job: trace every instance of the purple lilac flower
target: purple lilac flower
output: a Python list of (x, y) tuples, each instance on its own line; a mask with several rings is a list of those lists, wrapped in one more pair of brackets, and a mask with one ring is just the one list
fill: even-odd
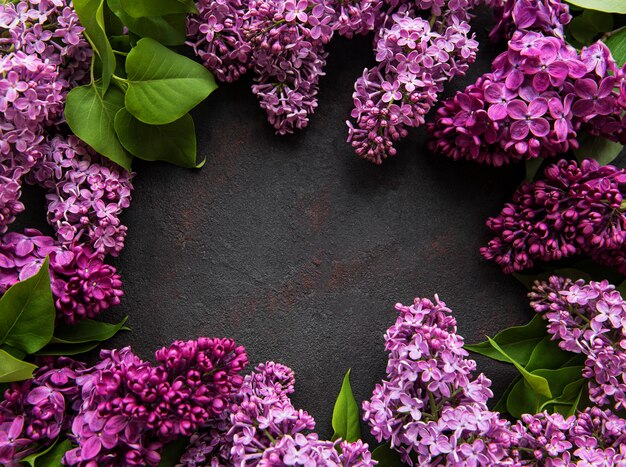
[(586, 283), (582, 280), (573, 281), (553, 275), (548, 282), (537, 283), (529, 295), (532, 307), (548, 321), (548, 331), (564, 350), (587, 355), (582, 375), (589, 379), (589, 400), (600, 406), (612, 404), (618, 411), (626, 407), (626, 305), (620, 293), (608, 281)]
[(33, 378), (21, 383), (12, 383), (11, 387), (5, 391), (3, 399), (0, 403), (0, 463), (12, 465), (17, 465), (17, 461), (33, 453), (44, 449), (55, 441), (60, 434), (69, 428), (74, 411), (73, 406), (80, 396), (80, 392), (75, 383), (76, 373), (84, 369), (84, 365), (65, 357), (49, 359), (33, 373)]
[(394, 13), (389, 15), (377, 35), (375, 43), (376, 59), (379, 63), (376, 67), (364, 70), (363, 75), (355, 82), (354, 105), (351, 115), (355, 122), (348, 121), (349, 133), (348, 139), (358, 155), (378, 164), (384, 159), (397, 153), (393, 143), (407, 136), (407, 128), (423, 125), (425, 115), (437, 100), (437, 95), (443, 88), (443, 84), (456, 76), (463, 75), (474, 59), (478, 44), (470, 34), (467, 9), (470, 4), (466, 1), (452, 2), (418, 2), (417, 7), (432, 9), (433, 14), (439, 16), (433, 25), (417, 16), (415, 8), (402, 6)]
[(135, 356), (129, 347), (119, 350), (101, 352), (102, 361), (92, 368), (79, 372), (77, 383), (81, 391), (82, 400), (72, 424), (70, 439), (79, 446), (65, 453), (64, 463), (71, 465), (159, 465), (161, 446), (179, 436), (188, 436), (215, 418), (221, 417), (231, 397), (241, 386), (243, 379), (239, 374), (248, 361), (245, 350), (229, 339), (200, 338), (194, 341), (177, 341), (155, 353), (157, 364), (153, 365)]
[(495, 2), (487, 2), (494, 10), (498, 22), (491, 32), (489, 37), (494, 41), (504, 38), (509, 39), (516, 30), (530, 30), (539, 31), (551, 36), (564, 37), (564, 28), (571, 20), (568, 5), (560, 0), (499, 0)]
[(11, 232), (3, 236), (0, 243), (0, 293), (4, 293), (10, 286), (35, 274), (44, 262), (46, 256), (50, 256), (51, 286), (57, 310), (57, 318), (68, 323), (74, 323), (85, 318), (93, 318), (110, 307), (118, 304), (123, 293), (121, 289), (122, 283), (114, 267), (103, 263), (102, 256), (89, 247), (77, 245), (68, 247), (61, 246), (53, 238), (43, 235), (35, 229), (26, 229), (23, 234)]
[(621, 189), (626, 182), (626, 170), (609, 165), (602, 166), (594, 160), (588, 159), (579, 164), (562, 160), (545, 168), (544, 179), (533, 182), (524, 181), (498, 216), (488, 219), (487, 225), (496, 236), (480, 251), (484, 258), (497, 262), (507, 274), (533, 267), (536, 261), (554, 261), (580, 254), (589, 255), (597, 261), (615, 267), (622, 272), (626, 272), (626, 262), (623, 254), (626, 243), (626, 217)]
[(472, 377), (477, 363), (467, 358), (468, 353), (463, 347), (463, 338), (456, 333), (456, 322), (443, 302), (436, 297), (434, 301), (416, 298), (412, 306), (395, 305), (400, 315), (385, 335), (386, 349), (389, 353), (386, 379), (376, 385), (371, 400), (363, 402), (364, 420), (370, 424), (372, 433), (378, 441), (388, 441), (409, 465), (493, 465), (509, 461), (510, 436), (509, 423), (487, 409), (486, 401), (493, 395), (489, 388), (491, 382), (482, 374)]
[(626, 441), (626, 421), (609, 411), (604, 411), (594, 406), (567, 418), (559, 414), (550, 414), (545, 412), (534, 415), (527, 414), (522, 416), (522, 420), (512, 427), (517, 447), (517, 465), (540, 465), (548, 467), (554, 467), (566, 465), (593, 466), (614, 466), (626, 464), (626, 452), (624, 448)]
[(294, 409), (289, 397), (294, 390), (294, 375), (292, 370), (283, 365), (271, 362), (256, 366), (255, 371), (245, 377), (241, 390), (233, 399), (227, 419), (221, 419), (204, 428), (202, 432), (192, 436), (190, 445), (180, 461), (183, 466), (212, 465), (235, 465), (258, 466), (295, 465), (358, 466), (366, 467), (375, 465), (367, 445), (360, 441), (354, 443), (322, 441), (312, 431), (316, 425), (313, 419), (306, 411)]
[[(550, 36), (534, 31), (516, 31), (508, 44), (508, 50), (494, 60), (492, 71), (480, 77), (476, 82), (443, 103), (437, 112), (436, 121), (427, 125), (432, 138), (428, 145), (431, 150), (455, 159), (466, 159), (498, 166), (514, 161), (539, 157), (552, 157), (578, 147), (578, 133), (582, 130), (596, 136), (603, 136), (616, 141), (626, 138), (621, 118), (620, 94), (615, 88), (622, 76), (605, 45), (598, 43), (583, 49), (580, 55), (560, 37)], [(474, 118), (465, 120), (467, 101), (471, 101)]]

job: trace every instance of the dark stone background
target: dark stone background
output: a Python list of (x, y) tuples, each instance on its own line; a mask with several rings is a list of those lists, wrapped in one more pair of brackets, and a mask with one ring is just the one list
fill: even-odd
[[(107, 314), (112, 321), (128, 314), (132, 332), (119, 334), (108, 346), (131, 345), (143, 358), (151, 358), (155, 349), (177, 339), (191, 339), (201, 336), (229, 336), (246, 346), (252, 364), (274, 359), (295, 369), (297, 381), (294, 404), (315, 416), (321, 437), (331, 436), (332, 407), (346, 369), (352, 368), (352, 383), (357, 400), (364, 400), (384, 374), (386, 355), (383, 349), (383, 332), (395, 321), (394, 303), (410, 303), (415, 296), (432, 297), (436, 292), (455, 312), (461, 334), (472, 343), (503, 328), (528, 321), (531, 315), (523, 288), (516, 280), (501, 273), (498, 267), (482, 260), (477, 249), (489, 239), (485, 218), (498, 212), (524, 175), (522, 166), (499, 169), (448, 160), (426, 151), (424, 129), (413, 130), (399, 146), (398, 156), (378, 167), (357, 158), (345, 142), (353, 83), (365, 66), (372, 65), (371, 36), (351, 40), (335, 39), (329, 47), (330, 56), (319, 94), (319, 107), (307, 129), (288, 137), (275, 136), (251, 91), (249, 78), (232, 85), (223, 85), (195, 111), (199, 153), (208, 160), (203, 170), (190, 171), (159, 163), (135, 163), (136, 176), (132, 207), (122, 217), (129, 230), (126, 247), (115, 263), (123, 277), (126, 295), (121, 306)], [(486, 39), (486, 28), (479, 19), (475, 27), (482, 45), (479, 58), (467, 77), (450, 84), (447, 94), (463, 87), (488, 69), (497, 51)], [(493, 379), (496, 394), (501, 393), (514, 374), (512, 368), (480, 358), (478, 367)], [(37, 190), (27, 190), (29, 210), (18, 220), (18, 226), (43, 226), (43, 200)]]

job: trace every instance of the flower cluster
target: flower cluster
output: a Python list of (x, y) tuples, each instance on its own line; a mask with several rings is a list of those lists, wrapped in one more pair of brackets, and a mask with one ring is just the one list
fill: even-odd
[(252, 68), (254, 75), (253, 93), (259, 98), (261, 107), (266, 110), (269, 121), (279, 134), (290, 133), (307, 125), (309, 116), (316, 109), (319, 80), (323, 74), (327, 53), (323, 47), (331, 38), (335, 31), (349, 37), (372, 30), (380, 21), (383, 2), (379, 0), (328, 1), (324, 0), (223, 0), (217, 1), (201, 0), (196, 3), (198, 14), (188, 19), (188, 43), (211, 71), (222, 81), (232, 82)]
[(607, 410), (607, 411), (594, 407), (567, 418), (558, 413), (552, 414), (545, 412), (534, 415), (527, 414), (522, 416), (522, 420), (512, 427), (513, 436), (516, 441), (517, 459), (518, 465), (540, 465), (551, 466), (574, 465), (601, 466), (623, 465), (626, 461), (624, 446), (626, 442), (626, 421)]
[(560, 0), (487, 0), (485, 3), (492, 7), (498, 22), (491, 31), (490, 36), (493, 41), (503, 38), (510, 38), (516, 30), (532, 30), (558, 37), (564, 37), (564, 28), (571, 20), (568, 6)]
[(487, 225), (496, 235), (485, 247), (481, 248), (481, 253), (486, 259), (494, 261), (507, 273), (518, 271), (533, 267), (536, 261), (553, 261), (585, 253), (604, 265), (616, 267), (620, 272), (626, 272), (626, 215), (622, 206), (623, 196), (620, 190), (626, 182), (626, 170), (609, 165), (602, 166), (594, 160), (588, 159), (579, 163), (562, 160), (547, 167), (544, 172), (544, 179), (533, 182), (524, 181), (518, 188), (511, 202), (506, 204), (498, 216), (488, 219)]
[[(397, 153), (393, 143), (407, 135), (407, 128), (423, 125), (425, 115), (437, 100), (438, 93), (442, 91), (444, 83), (457, 76), (463, 75), (474, 60), (478, 44), (470, 34), (467, 9), (471, 6), (467, 0), (444, 2), (417, 2), (415, 7), (401, 6), (398, 11), (387, 17), (375, 40), (376, 67), (364, 71), (362, 76), (356, 81), (353, 96), (355, 106), (351, 114), (355, 122), (348, 121), (349, 132), (348, 139), (358, 155), (378, 164), (384, 159)], [(417, 9), (430, 9), (437, 20), (432, 24), (417, 16)]]
[(121, 283), (113, 267), (104, 264), (104, 257), (109, 254), (116, 256), (123, 247), (127, 228), (120, 223), (119, 216), (130, 203), (132, 175), (100, 156), (75, 136), (65, 136), (63, 109), (68, 89), (87, 78), (92, 50), (83, 35), (84, 28), (79, 24), (77, 15), (68, 0), (22, 0), (0, 4), (0, 130), (0, 233), (6, 232), (8, 226), (24, 208), (20, 200), (22, 183), (38, 184), (47, 190), (48, 220), (56, 232), (56, 241), (34, 231), (6, 235), (0, 248), (0, 294), (17, 281), (32, 276), (47, 255), (51, 255), (52, 284), (59, 316), (71, 324), (85, 317), (94, 317), (101, 311), (119, 302)]
[(84, 370), (84, 365), (63, 356), (56, 360), (49, 360), (34, 372), (33, 379), (20, 383), (13, 383), (11, 387), (5, 391), (3, 399), (0, 403), (0, 463), (12, 465), (12, 463), (33, 453), (44, 449), (53, 442), (60, 434), (69, 428), (73, 414), (73, 405), (81, 396), (75, 380), (77, 372)]
[(370, 424), (372, 433), (379, 441), (386, 440), (402, 455), (403, 460), (411, 465), (494, 465), (507, 460), (510, 441), (508, 423), (486, 407), (486, 401), (491, 397), (490, 382), (483, 374), (473, 378), (476, 362), (467, 358), (468, 353), (463, 347), (463, 339), (456, 333), (456, 322), (443, 302), (435, 296), (435, 302), (417, 298), (411, 306), (395, 305), (400, 314), (394, 325), (389, 328), (385, 336), (385, 346), (389, 354), (386, 379), (376, 385), (371, 400), (363, 402), (364, 420)]
[(100, 255), (88, 246), (77, 245), (70, 248), (61, 247), (55, 240), (34, 229), (26, 229), (23, 234), (12, 232), (5, 234), (0, 240), (0, 293), (4, 293), (10, 286), (35, 274), (39, 269), (48, 255), (50, 259), (51, 286), (57, 310), (57, 318), (71, 324), (85, 318), (93, 318), (110, 307), (119, 304), (122, 295), (121, 280), (114, 267), (103, 263)]
[(548, 282), (536, 283), (530, 295), (532, 307), (548, 321), (548, 331), (564, 350), (587, 355), (583, 376), (589, 379), (589, 400), (600, 406), (611, 404), (618, 410), (626, 408), (626, 303), (615, 287), (606, 281), (586, 283), (582, 280), (574, 281), (553, 275)]
[(494, 60), (491, 72), (480, 77), (476, 82), (443, 103), (437, 112), (436, 120), (427, 126), (432, 137), (429, 143), (429, 149), (455, 159), (465, 159), (499, 166), (510, 162), (541, 157), (552, 157), (578, 147), (578, 135), (581, 129), (593, 135), (600, 135), (615, 140), (623, 140), (626, 126), (621, 119), (623, 111), (617, 86), (623, 75), (623, 70), (618, 69), (607, 47), (600, 42), (583, 49), (580, 54), (560, 37), (546, 35), (533, 31), (516, 31), (508, 44), (508, 49)]
[(241, 386), (243, 379), (239, 374), (247, 363), (246, 351), (230, 339), (217, 339), (201, 338), (194, 341), (177, 341), (155, 353), (157, 365), (141, 360), (129, 348), (101, 352), (102, 361), (93, 367), (78, 374), (76, 381), (81, 393), (81, 401), (68, 437), (79, 446), (65, 453), (64, 462), (69, 465), (157, 465), (160, 460), (160, 450), (163, 445), (179, 436), (189, 436), (200, 427), (221, 416), (231, 398)]
[(213, 465), (244, 465), (248, 466), (293, 465), (358, 466), (366, 467), (375, 465), (367, 445), (359, 441), (354, 443), (321, 441), (316, 434), (311, 432), (315, 426), (315, 421), (306, 411), (294, 409), (289, 397), (294, 390), (294, 374), (288, 367), (271, 362), (256, 366), (255, 371), (246, 377), (239, 393), (233, 400), (228, 419), (219, 421), (193, 437), (190, 445), (181, 459), (181, 465), (192, 466), (208, 464), (210, 459)]

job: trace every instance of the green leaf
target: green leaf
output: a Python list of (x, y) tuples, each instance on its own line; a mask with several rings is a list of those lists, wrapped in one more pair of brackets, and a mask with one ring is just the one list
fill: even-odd
[(626, 28), (622, 28), (610, 34), (608, 38), (605, 42), (607, 46), (611, 51), (613, 57), (620, 67), (626, 63)]
[(607, 165), (617, 158), (623, 149), (623, 145), (609, 140), (603, 137), (597, 137), (586, 135), (582, 140), (579, 148), (574, 150), (574, 154), (579, 162), (585, 159), (592, 158), (602, 165)]
[(156, 16), (163, 16), (171, 14), (178, 14), (197, 13), (197, 10), (192, 0), (121, 0), (121, 7), (127, 14), (134, 18)]
[(527, 325), (510, 327), (496, 334), (493, 339), (503, 350), (507, 356), (504, 355), (488, 341), (483, 342), (471, 345), (465, 345), (466, 349), (473, 352), (478, 353), (499, 361), (510, 362), (511, 358), (522, 365), (526, 365), (535, 347), (547, 334), (546, 325), (540, 314), (536, 314)]
[(587, 282), (592, 279), (591, 275), (585, 271), (574, 268), (563, 268), (559, 269), (551, 270), (539, 274), (531, 275), (516, 273), (512, 275), (525, 286), (529, 291), (533, 288), (535, 281), (546, 281), (551, 276), (555, 275), (574, 280), (583, 279)]
[(179, 438), (165, 445), (161, 453), (161, 460), (157, 467), (170, 467), (178, 464), (180, 459), (186, 448), (189, 443), (189, 439), (185, 437)]
[(15, 358), (10, 354), (4, 350), (0, 348), (0, 383), (6, 383), (10, 382), (21, 381), (32, 378), (33, 372), (37, 367), (31, 364)]
[[(108, 5), (115, 14), (128, 28), (133, 33), (139, 36), (151, 38), (165, 45), (171, 46), (184, 44), (186, 38), (186, 14), (174, 14), (163, 16), (152, 16), (137, 18), (131, 16), (121, 7), (121, 0), (108, 0)], [(133, 44), (133, 39), (130, 44)]]
[(567, 414), (572, 404), (579, 400), (583, 389), (587, 382), (586, 378), (582, 378), (579, 371), (578, 378), (573, 381), (566, 384), (560, 395), (544, 403), (542, 407), (538, 408), (541, 410), (550, 405), (568, 406), (566, 412)]
[(0, 347), (14, 357), (21, 360), (22, 359), (27, 355), (24, 351), (17, 349), (8, 345), (5, 344)]
[(15, 284), (7, 290), (0, 300), (0, 344), (5, 344), (28, 353), (34, 353), (46, 345), (50, 340), (53, 334), (56, 311), (50, 286), (49, 261), (47, 257), (38, 272), (33, 276)]
[[(36, 460), (47, 454), (54, 449), (57, 443), (58, 437), (52, 444), (42, 451), (33, 453), (19, 460), (21, 461), (19, 462), (26, 463), (32, 467), (36, 467)], [(41, 462), (37, 462), (37, 465), (43, 465), (39, 463)]]
[(332, 426), (334, 430), (333, 440), (340, 438), (349, 442), (354, 442), (361, 438), (359, 408), (353, 394), (350, 382), (350, 374), (351, 370), (348, 370), (343, 380), (342, 386), (334, 406), (332, 420)]
[(141, 159), (151, 161), (165, 161), (182, 167), (193, 168), (198, 168), (204, 165), (204, 161), (196, 165), (196, 138), (194, 122), (191, 116), (187, 114), (177, 121), (163, 125), (149, 125), (140, 121), (130, 114), (126, 109), (122, 107), (117, 114), (115, 120), (115, 128), (120, 141), (127, 151)]
[(107, 33), (105, 29), (104, 12), (104, 0), (73, 0), (73, 6), (77, 13), (81, 24), (85, 28), (85, 32), (89, 39), (94, 51), (98, 56), (102, 63), (102, 92), (107, 92), (116, 64), (115, 57), (111, 46), (107, 37)]
[(586, 9), (591, 10), (604, 11), (602, 12), (613, 13), (626, 14), (626, 3), (622, 0), (567, 0), (567, 3)]
[(605, 33), (611, 31), (613, 28), (613, 15), (609, 13), (593, 10), (585, 10), (582, 14), (586, 19), (593, 27), (597, 31), (601, 33)]
[(498, 401), (493, 408), (493, 411), (503, 413), (508, 413), (507, 404), (507, 400), (509, 395), (517, 383), (523, 379), (520, 375), (517, 375), (511, 382), (501, 397)]
[(97, 348), (101, 343), (97, 341), (90, 342), (77, 344), (50, 344), (34, 354), (37, 356), (66, 356), (83, 354)]
[(129, 330), (124, 325), (129, 317), (125, 317), (119, 322), (114, 324), (88, 319), (83, 320), (73, 325), (60, 324), (55, 331), (51, 344), (76, 344), (92, 342), (102, 342), (107, 340), (114, 336), (120, 330)]
[(584, 46), (591, 44), (598, 35), (598, 31), (587, 17), (581, 15), (572, 19), (569, 25), (568, 31), (574, 39)]
[(130, 172), (132, 158), (126, 151), (120, 143), (115, 132), (114, 125), (115, 114), (124, 106), (124, 93), (115, 87), (111, 87), (103, 96), (99, 93), (95, 86), (86, 85), (73, 88), (67, 95), (65, 110), (65, 118), (72, 131), (81, 139), (88, 144), (96, 151), (105, 156), (125, 169)]
[(531, 371), (538, 369), (557, 369), (561, 367), (571, 359), (576, 354), (561, 349), (558, 345), (557, 341), (551, 340), (551, 336), (546, 336), (536, 345), (525, 367), (526, 370)]
[(407, 465), (403, 463), (399, 453), (391, 448), (388, 444), (384, 444), (379, 446), (372, 451), (372, 459), (378, 461), (377, 467), (397, 467)]
[(138, 42), (137, 46), (132, 49), (127, 58), (126, 69), (129, 81), (125, 101), (127, 110), (142, 122), (155, 125), (162, 125), (178, 120), (190, 110), (201, 102), (217, 87), (213, 76), (201, 65), (170, 50), (152, 39), (144, 38)]
[(523, 377), (514, 386), (508, 395), (506, 401), (507, 412), (512, 416), (519, 419), (524, 413), (536, 413), (540, 404), (541, 397), (536, 393)]
[(54, 445), (43, 453), (40, 454), (41, 457), (38, 457), (35, 462), (34, 467), (57, 467), (62, 465), (62, 459), (64, 455), (68, 450), (72, 449), (72, 444), (68, 439), (64, 439), (60, 442), (58, 442), (58, 438)]
[(535, 178), (545, 159), (539, 157), (535, 157), (537, 158), (530, 159), (526, 161), (526, 181), (533, 181)]
[(512, 358), (491, 338), (487, 337), (488, 340), (495, 349), (500, 352), (503, 357), (504, 357), (518, 369), (524, 379), (533, 390), (539, 394), (549, 398), (552, 397), (548, 381), (544, 377), (530, 373), (518, 362)]

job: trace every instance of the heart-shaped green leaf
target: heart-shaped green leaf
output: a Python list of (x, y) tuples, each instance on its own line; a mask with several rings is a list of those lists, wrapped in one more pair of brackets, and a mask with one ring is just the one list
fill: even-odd
[(3, 349), (0, 349), (0, 383), (7, 383), (26, 380), (32, 378), (33, 372), (38, 368), (34, 365), (17, 359)]
[(539, 369), (558, 369), (572, 359), (577, 354), (563, 350), (558, 345), (558, 341), (552, 340), (551, 336), (546, 336), (536, 345), (525, 367), (529, 371), (533, 371)]
[(108, 5), (115, 14), (128, 28), (132, 32), (142, 37), (146, 37), (154, 39), (160, 43), (169, 46), (180, 45), (184, 43), (186, 38), (186, 14), (171, 14), (163, 16), (148, 16), (135, 18), (128, 14), (122, 7), (121, 0), (108, 0)]
[(620, 144), (599, 136), (595, 136), (585, 135), (580, 142), (580, 147), (574, 150), (574, 153), (578, 161), (590, 158), (595, 159), (600, 165), (607, 165), (614, 161), (620, 154), (625, 146)]
[(149, 161), (165, 161), (182, 167), (193, 168), (198, 168), (204, 165), (204, 161), (196, 165), (196, 138), (194, 122), (191, 116), (187, 114), (175, 122), (163, 125), (149, 125), (139, 121), (124, 108), (117, 113), (115, 120), (115, 128), (120, 141), (127, 151), (141, 159)]
[(109, 86), (110, 81), (116, 66), (116, 60), (105, 29), (104, 12), (104, 0), (74, 0), (72, 4), (80, 20), (81, 25), (85, 28), (85, 32), (89, 39), (94, 51), (98, 56), (102, 64), (102, 92), (106, 92)]
[(489, 341), (485, 341), (477, 344), (465, 345), (466, 349), (473, 352), (478, 353), (499, 361), (508, 362), (512, 359), (522, 365), (526, 365), (536, 345), (547, 335), (547, 331), (545, 322), (539, 314), (536, 314), (528, 324), (521, 326), (516, 326), (508, 328), (496, 334), (493, 339), (503, 350), (507, 356), (504, 355), (491, 345)]
[(126, 62), (126, 68), (128, 79), (128, 87), (125, 100), (126, 108), (131, 114), (142, 122), (154, 125), (163, 125), (178, 120), (206, 98), (217, 86), (213, 77), (203, 66), (187, 58), (172, 51), (150, 38), (142, 38), (128, 55)]
[(121, 8), (129, 15), (135, 18), (157, 16), (163, 16), (173, 14), (179, 14), (196, 13), (197, 10), (192, 0), (121, 0)]
[(68, 439), (64, 439), (60, 442), (58, 437), (55, 443), (42, 452), (32, 454), (27, 457), (22, 459), (21, 462), (26, 462), (33, 467), (57, 467), (62, 465), (62, 459), (65, 453), (72, 448), (72, 444)]
[(47, 258), (34, 276), (19, 282), (10, 287), (0, 299), (0, 344), (5, 344), (28, 353), (34, 353), (46, 345), (50, 340), (53, 334), (56, 311), (50, 286), (49, 265), (49, 259)]
[(90, 319), (86, 319), (72, 325), (60, 324), (56, 329), (50, 344), (77, 344), (97, 341), (102, 342), (107, 340), (114, 336), (119, 330), (130, 330), (124, 327), (128, 317), (124, 317), (119, 323), (112, 324)]
[(67, 95), (65, 110), (65, 118), (72, 131), (81, 139), (88, 144), (96, 151), (105, 156), (125, 169), (130, 172), (132, 158), (118, 140), (114, 125), (115, 115), (124, 105), (124, 93), (116, 87), (111, 87), (103, 96), (95, 86), (86, 85), (74, 88)]
[(342, 386), (334, 406), (332, 421), (332, 426), (334, 430), (333, 440), (340, 438), (349, 442), (354, 442), (361, 438), (359, 408), (352, 391), (350, 381), (350, 374), (351, 370), (348, 370), (343, 380)]

